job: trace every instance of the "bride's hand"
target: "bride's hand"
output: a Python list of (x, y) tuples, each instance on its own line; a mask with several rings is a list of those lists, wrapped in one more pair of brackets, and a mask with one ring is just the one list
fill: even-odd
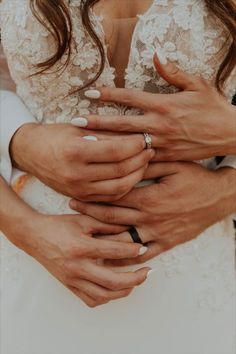
[(35, 176), (48, 186), (61, 193), (81, 200), (92, 201), (111, 201), (116, 200), (130, 191), (137, 182), (141, 181), (147, 167), (147, 163), (154, 156), (154, 152), (145, 150), (145, 143), (142, 135), (124, 136), (118, 137), (105, 135), (102, 133), (96, 133), (97, 141), (86, 140), (82, 137), (95, 134), (83, 130), (69, 124), (58, 124), (48, 125), (27, 124), (18, 130), (11, 142), (11, 155), (16, 167)]
[(134, 288), (144, 282), (150, 269), (146, 267), (133, 272), (116, 272), (108, 268), (97, 263), (97, 259), (109, 258), (114, 259), (131, 257), (136, 257), (146, 251), (146, 249), (136, 244), (125, 244), (108, 240), (98, 240), (92, 237), (92, 233), (101, 234), (122, 232), (123, 227), (105, 224), (90, 217), (78, 215), (54, 216), (46, 216), (38, 215), (34, 221), (32, 229), (32, 235), (27, 235), (27, 245), (21, 246), (25, 251), (38, 261), (57, 279), (90, 307), (94, 307), (108, 302), (117, 299), (128, 296)]
[[(187, 74), (180, 70), (173, 64), (169, 63), (162, 65), (155, 54), (154, 59), (154, 63), (158, 72), (168, 83), (177, 87), (183, 91), (173, 94), (157, 94), (144, 92), (132, 89), (101, 88), (97, 94), (103, 102), (114, 102), (121, 103), (125, 105), (140, 108), (144, 113), (144, 115), (132, 116), (102, 116), (94, 115), (86, 116), (88, 129), (92, 129), (122, 132), (149, 133), (153, 141), (153, 146), (156, 150), (155, 161), (192, 161), (217, 156), (232, 155), (236, 155), (236, 142), (235, 138), (236, 124), (236, 108), (228, 103), (224, 97), (218, 93), (216, 89), (210, 85), (207, 81), (199, 77)], [(83, 128), (86, 120), (82, 120)]]
[[(86, 215), (89, 215), (103, 222), (124, 225), (131, 225), (135, 226), (144, 244), (147, 243), (149, 249), (145, 255), (132, 260), (124, 260), (112, 262), (118, 265), (123, 265), (137, 263), (145, 261), (165, 251), (190, 240), (202, 233), (205, 229), (234, 212), (236, 192), (235, 188), (236, 176), (236, 171), (230, 168), (222, 169), (215, 171), (210, 171), (197, 164), (187, 162), (183, 163), (172, 162), (170, 163), (155, 163), (151, 164), (146, 174), (147, 178), (158, 177), (158, 183), (140, 188), (136, 188), (123, 198), (117, 202), (113, 206), (97, 205), (90, 203), (82, 203), (75, 200), (70, 204), (72, 208)], [(126, 242), (133, 242), (129, 234), (127, 230), (119, 235), (111, 236), (106, 236), (113, 240), (118, 240)]]

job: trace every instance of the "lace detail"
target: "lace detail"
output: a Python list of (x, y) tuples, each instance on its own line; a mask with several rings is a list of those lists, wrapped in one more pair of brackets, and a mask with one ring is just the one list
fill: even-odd
[[(17, 86), (17, 92), (37, 120), (44, 123), (63, 123), (68, 122), (74, 117), (90, 113), (97, 114), (123, 114), (130, 115), (143, 113), (136, 109), (132, 109), (116, 104), (100, 105), (85, 98), (83, 90), (78, 93), (70, 95), (72, 91), (83, 86), (85, 82), (93, 77), (99, 67), (100, 57), (99, 52), (94, 43), (84, 31), (79, 8), (80, 0), (71, 0), (69, 6), (73, 27), (73, 40), (71, 60), (65, 70), (61, 70), (61, 65), (66, 59), (66, 54), (62, 59), (53, 69), (43, 74), (31, 76), (35, 71), (35, 65), (49, 58), (55, 51), (54, 41), (48, 31), (35, 19), (30, 10), (28, 0), (3, 0), (1, 4), (1, 23), (3, 44), (12, 76)], [(154, 51), (158, 48), (162, 50), (170, 61), (174, 62), (182, 69), (190, 73), (200, 75), (213, 82), (218, 68), (229, 44), (222, 48), (226, 41), (227, 33), (213, 16), (208, 13), (203, 0), (154, 0), (149, 10), (139, 18), (133, 34), (129, 63), (126, 71), (125, 84), (126, 88), (136, 88), (147, 91), (162, 93), (172, 93), (177, 90), (157, 75), (152, 62)], [(232, 295), (232, 268), (229, 263), (233, 258), (232, 252), (233, 238), (233, 227), (228, 231), (216, 226), (213, 233), (208, 230), (200, 237), (186, 245), (182, 245), (160, 257), (166, 277), (177, 277), (186, 272), (186, 261), (193, 257), (200, 266), (202, 274), (202, 288), (197, 290), (197, 301), (199, 306), (214, 309), (218, 309), (224, 306)], [(36, 181), (31, 194), (29, 184), (22, 196), (30, 204), (41, 212), (52, 213), (66, 213), (71, 212), (67, 205), (67, 199)], [(95, 87), (106, 86), (114, 87), (115, 71), (109, 64), (107, 57), (104, 70)], [(219, 250), (223, 245), (219, 263), (207, 260), (207, 247), (213, 247), (213, 242), (219, 242)], [(102, 25), (102, 19), (91, 12), (91, 18), (105, 49), (105, 35)], [(228, 100), (232, 99), (236, 85), (236, 76), (234, 71), (225, 86), (225, 94)], [(225, 292), (220, 299), (214, 299), (215, 290), (220, 279), (224, 282)], [(214, 231), (217, 235), (213, 241)], [(201, 162), (206, 164), (210, 160)], [(229, 219), (226, 224), (230, 224)]]

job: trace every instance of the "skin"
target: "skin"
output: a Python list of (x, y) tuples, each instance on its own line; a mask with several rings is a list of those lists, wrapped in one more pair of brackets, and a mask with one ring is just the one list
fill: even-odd
[[(180, 244), (191, 240), (200, 234), (210, 226), (223, 219), (232, 213), (236, 210), (236, 206), (235, 202), (236, 198), (236, 171), (230, 168), (226, 168), (215, 171), (210, 171), (199, 165), (194, 163), (167, 162), (165, 163), (152, 163), (146, 173), (146, 178), (158, 178), (158, 182), (154, 184), (144, 187), (135, 189), (120, 200), (110, 205), (100, 205), (92, 203), (85, 203), (74, 200), (70, 203), (72, 208), (84, 214), (95, 218), (103, 222), (120, 225), (134, 225), (139, 233), (143, 243), (148, 243), (148, 252), (144, 255), (135, 259), (120, 260), (116, 261), (112, 260), (107, 264), (123, 265), (127, 265), (144, 262)], [(106, 239), (127, 242), (132, 242), (130, 235), (126, 231), (116, 235), (105, 236)]]
[[(145, 144), (143, 138), (140, 134), (130, 137), (119, 137), (119, 143), (122, 139), (122, 145), (117, 143), (117, 136), (103, 133), (96, 134), (99, 141), (89, 141), (82, 138), (85, 136), (92, 135), (93, 132), (80, 129), (69, 124), (40, 125), (36, 124), (26, 124), (17, 131), (12, 140), (10, 149), (12, 160), (15, 166), (28, 173), (35, 176), (48, 186), (65, 195), (88, 201), (110, 201), (119, 199), (126, 194), (142, 179), (149, 161), (154, 155), (153, 151), (144, 151)], [(34, 140), (34, 144), (30, 143)]]
[[(44, 216), (37, 213), (19, 199), (1, 179), (0, 184), (5, 203), (0, 203), (0, 228), (14, 244), (35, 258), (60, 281), (84, 301), (88, 306), (93, 307), (130, 294), (133, 288), (145, 280), (149, 268), (142, 269), (134, 274), (110, 273), (102, 266), (98, 266), (95, 261), (98, 257), (105, 258), (117, 258), (117, 254), (126, 261), (114, 260), (118, 265), (124, 263), (138, 263), (150, 258), (159, 252), (155, 249), (168, 242), (163, 232), (158, 240), (152, 239), (154, 230), (157, 226), (154, 221), (155, 207), (149, 210), (146, 204), (130, 204), (132, 210), (135, 205), (140, 213), (147, 218), (142, 229), (142, 237), (152, 242), (154, 247), (147, 252), (146, 257), (138, 257), (139, 246), (131, 244), (124, 232), (127, 226), (112, 225), (110, 214), (107, 214), (109, 223), (99, 222), (92, 217), (84, 216)], [(125, 203), (126, 197), (131, 198), (132, 191), (138, 172), (140, 180), (146, 170), (146, 163), (151, 157), (144, 154), (138, 139), (143, 142), (143, 137), (135, 138), (133, 153), (128, 158), (126, 154), (128, 147), (119, 156), (114, 143), (108, 144), (106, 134), (97, 132), (98, 142), (86, 142), (80, 138), (91, 133), (68, 125), (48, 127), (29, 125), (19, 129), (12, 140), (11, 153), (16, 166), (34, 175), (59, 192), (84, 200), (103, 201), (119, 200)], [(167, 108), (174, 103), (169, 97), (155, 95), (155, 105), (153, 95), (142, 93), (142, 100), (146, 107), (160, 107), (157, 111), (151, 112), (153, 116), (163, 116), (167, 119), (161, 130), (153, 130), (155, 118), (149, 128), (155, 145), (159, 150), (156, 161), (181, 159), (192, 160), (196, 149), (200, 156), (213, 156), (220, 150), (222, 155), (235, 153), (235, 146), (232, 142), (232, 118), (235, 113), (222, 99), (216, 109), (212, 106), (220, 101), (218, 96), (212, 92), (211, 107), (205, 105), (204, 95), (210, 94), (210, 90), (205, 90), (203, 95), (189, 87), (187, 91), (183, 86), (182, 101), (177, 101), (180, 105), (173, 106), (178, 115), (186, 120), (187, 134), (177, 136), (177, 131), (169, 128), (175, 126), (173, 116)], [(208, 135), (202, 140), (202, 126), (194, 131), (190, 130), (194, 122), (199, 122), (204, 111), (214, 118), (214, 123), (208, 126), (208, 131), (215, 131), (215, 117), (219, 116), (221, 135), (219, 140), (219, 131), (216, 132), (217, 141), (211, 140), (213, 148), (207, 149)], [(170, 176), (163, 166), (161, 177), (167, 180), (173, 194), (183, 190), (183, 183), (192, 175), (189, 169), (180, 168), (176, 163)], [(103, 89), (101, 98), (105, 101), (117, 101), (136, 106), (140, 99), (140, 93), (135, 91)], [(232, 186), (229, 182), (234, 178), (233, 169), (224, 169), (217, 175), (219, 183), (215, 184), (214, 193), (223, 185), (227, 201), (227, 211), (230, 215)], [(120, 234), (119, 245), (109, 238), (109, 244), (99, 243), (90, 236), (100, 234)], [(95, 154), (102, 146), (107, 152), (112, 145), (112, 154), (104, 161), (91, 161)], [(187, 240), (185, 234), (181, 236), (170, 240), (167, 249)], [(205, 175), (201, 182), (213, 182), (213, 177), (202, 171), (199, 175)], [(174, 216), (167, 204), (160, 214)], [(111, 182), (110, 187), (115, 192), (111, 197), (105, 188), (106, 182)], [(153, 194), (154, 186), (150, 186), (153, 190), (141, 189), (137, 195), (142, 199), (141, 192)], [(97, 172), (101, 173), (105, 167), (106, 176), (100, 174), (88, 181), (88, 176)], [(117, 131), (135, 132), (137, 128), (117, 128)], [(219, 111), (223, 114), (220, 116), (229, 117), (226, 124), (221, 125)], [(114, 55), (112, 66), (116, 66), (119, 55)], [(195, 115), (189, 107), (201, 107), (200, 113), (195, 109)], [(181, 71), (174, 69), (172, 73), (176, 78)], [(179, 144), (181, 140), (187, 140), (187, 147)], [(192, 220), (194, 212), (183, 218)], [(183, 194), (184, 204), (188, 200), (189, 195)], [(137, 125), (142, 133), (148, 129), (141, 130), (140, 119)], [(209, 203), (212, 209), (214, 202), (209, 198)], [(177, 145), (182, 155), (176, 153)], [(217, 201), (224, 200), (217, 194)], [(161, 143), (155, 141), (155, 137), (161, 139)], [(224, 216), (217, 211), (219, 219)], [(186, 75), (179, 86), (185, 83)], [(202, 84), (206, 89), (207, 84), (200, 80)], [(123, 59), (125, 69), (127, 57)], [(70, 145), (66, 152), (63, 147)], [(162, 70), (157, 60), (155, 64)], [(119, 75), (121, 85), (123, 75)], [(31, 145), (33, 135), (35, 144)], [(128, 242), (123, 246), (120, 241)], [(180, 98), (180, 94), (171, 97)], [(171, 175), (176, 177), (173, 183)], [(100, 190), (101, 185), (102, 181), (104, 189)], [(142, 227), (137, 221), (137, 228)], [(132, 138), (128, 137), (130, 146)], [(78, 159), (83, 155), (84, 160)], [(80, 190), (87, 192), (81, 194)], [(123, 187), (128, 183), (128, 188)], [(188, 103), (184, 106), (183, 101)]]
[(0, 228), (12, 243), (17, 247), (30, 255), (49, 271), (52, 275), (90, 307), (94, 307), (122, 297), (128, 296), (134, 288), (144, 282), (150, 269), (149, 267), (144, 267), (134, 272), (116, 272), (96, 262), (99, 259), (137, 257), (140, 250), (140, 245), (134, 244), (122, 244), (118, 242), (110, 240), (96, 240), (91, 234), (103, 234), (120, 232), (124, 227), (102, 223), (90, 217), (78, 215), (70, 215), (52, 216), (39, 214), (19, 198), (8, 186), (1, 177), (0, 179), (0, 187), (4, 197), (0, 199)]
[(100, 100), (106, 102), (112, 102), (121, 103), (128, 106), (137, 107), (143, 110), (145, 116), (106, 116), (90, 115), (85, 117), (88, 122), (87, 129), (102, 130), (120, 132), (139, 133), (146, 132), (151, 135), (153, 143), (153, 148), (156, 148), (156, 153), (154, 161), (190, 161), (203, 159), (215, 156), (236, 155), (236, 108), (228, 103), (224, 97), (217, 92), (215, 88), (202, 78), (185, 73), (170, 62), (165, 65), (160, 64), (156, 54), (154, 57), (154, 62), (157, 72), (170, 84), (175, 86), (182, 91), (174, 94), (158, 94), (146, 93), (138, 90), (110, 88), (102, 88), (99, 90), (101, 94)]

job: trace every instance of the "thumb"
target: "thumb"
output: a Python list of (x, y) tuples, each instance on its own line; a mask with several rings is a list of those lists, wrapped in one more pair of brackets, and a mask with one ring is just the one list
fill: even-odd
[(197, 91), (202, 81), (199, 77), (192, 75), (186, 73), (180, 69), (174, 64), (167, 60), (167, 59), (163, 51), (159, 48), (155, 52), (153, 60), (156, 69), (160, 76), (170, 84), (179, 88), (183, 90), (193, 91)]

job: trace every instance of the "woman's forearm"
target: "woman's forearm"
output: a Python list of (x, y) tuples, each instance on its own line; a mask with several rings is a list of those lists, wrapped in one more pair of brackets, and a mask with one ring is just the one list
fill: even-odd
[(18, 247), (25, 250), (29, 242), (29, 236), (34, 226), (34, 222), (39, 215), (39, 214), (23, 201), (17, 195), (7, 184), (0, 175), (0, 196), (1, 194), (0, 203), (0, 230), (5, 234), (8, 239)]

